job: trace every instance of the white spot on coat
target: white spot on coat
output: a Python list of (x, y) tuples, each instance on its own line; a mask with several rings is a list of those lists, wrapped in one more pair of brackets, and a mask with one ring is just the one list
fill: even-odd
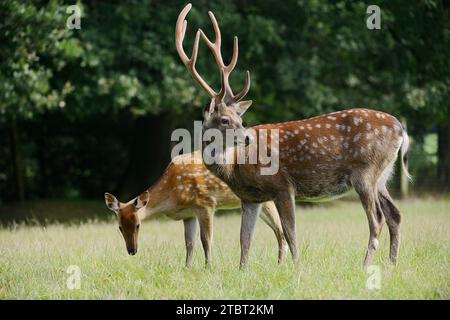
[(353, 120), (354, 124), (358, 126), (360, 124), (364, 121), (363, 120), (361, 117), (354, 117)]

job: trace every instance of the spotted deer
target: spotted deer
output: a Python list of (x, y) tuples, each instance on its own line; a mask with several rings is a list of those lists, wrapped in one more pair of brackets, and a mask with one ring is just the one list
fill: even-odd
[[(163, 214), (175, 220), (183, 220), (186, 250), (186, 266), (191, 268), (194, 245), (197, 232), (197, 220), (200, 226), (201, 241), (204, 249), (206, 265), (210, 265), (211, 245), (213, 234), (213, 216), (216, 209), (231, 209), (240, 207), (240, 201), (226, 185), (207, 170), (201, 161), (201, 155), (198, 151), (191, 154), (177, 156), (171, 162), (160, 179), (149, 189), (127, 203), (120, 203), (113, 194), (105, 193), (105, 201), (108, 208), (117, 214), (119, 225), (119, 229), (123, 236), (129, 255), (137, 254), (139, 232), (141, 221), (157, 214)], [(279, 217), (273, 202), (265, 202), (263, 206), (263, 220), (274, 232), (278, 242), (278, 263), (282, 262), (287, 251), (287, 244), (284, 237)]]
[[(262, 175), (260, 169), (265, 166), (259, 162), (255, 164), (246, 163), (240, 164), (235, 162), (206, 164), (207, 168), (228, 185), (231, 189), (242, 201), (242, 216), (240, 236), (241, 246), (241, 267), (246, 265), (253, 232), (262, 202), (273, 200), (278, 210), (286, 239), (294, 262), (298, 260), (298, 253), (296, 241), (295, 200), (308, 201), (320, 199), (325, 200), (340, 197), (353, 188), (358, 193), (367, 216), (369, 227), (369, 242), (363, 266), (369, 266), (379, 243), (378, 239), (384, 222), (388, 225), (390, 236), (390, 260), (396, 265), (400, 243), (400, 228), (401, 216), (386, 187), (386, 183), (391, 175), (400, 147), (402, 156), (401, 164), (408, 177), (407, 160), (409, 140), (405, 130), (396, 118), (383, 112), (362, 108), (334, 112), (304, 120), (281, 123), (259, 125), (251, 128), (257, 138), (266, 132), (278, 130), (279, 136), (275, 149), (271, 147), (271, 137), (267, 137), (267, 146), (261, 146), (258, 139), (247, 139), (245, 146), (235, 144), (233, 149), (234, 157), (238, 148), (245, 148), (248, 153), (254, 148), (265, 147), (279, 156), (279, 169), (274, 175)], [(179, 56), (193, 77), (212, 99), (204, 112), (203, 132), (211, 128), (219, 130), (224, 137), (227, 129), (243, 129), (242, 116), (253, 102), (242, 100), (250, 88), (250, 74), (248, 70), (244, 87), (238, 94), (234, 95), (228, 82), (229, 76), (235, 67), (238, 59), (238, 38), (234, 37), (233, 55), (228, 66), (223, 62), (221, 51), (221, 33), (216, 19), (213, 13), (209, 12), (215, 35), (215, 42), (210, 41), (201, 29), (197, 30), (191, 57), (187, 56), (182, 46), (187, 27), (186, 17), (191, 7), (189, 3), (181, 12), (176, 23), (175, 42)], [(221, 78), (221, 88), (219, 92), (214, 91), (200, 76), (195, 67), (200, 36), (211, 50), (219, 69)], [(223, 158), (227, 159), (229, 152), (223, 148)], [(205, 148), (212, 142), (203, 142)]]

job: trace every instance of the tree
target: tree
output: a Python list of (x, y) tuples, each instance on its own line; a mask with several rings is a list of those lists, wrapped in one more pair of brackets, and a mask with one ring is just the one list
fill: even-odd
[(23, 200), (25, 196), (24, 175), (21, 156), (20, 128), (18, 124), (21, 119), (30, 119), (49, 110), (57, 108), (64, 108), (66, 95), (70, 93), (71, 89), (70, 82), (55, 82), (55, 73), (62, 70), (66, 63), (76, 57), (80, 53), (78, 41), (71, 36), (72, 32), (64, 27), (66, 17), (62, 7), (55, 0), (41, 6), (38, 2), (24, 3), (16, 1), (2, 1), (0, 5), (0, 41), (1, 45), (0, 56), (0, 107), (1, 123), (10, 127), (11, 145), (11, 156), (13, 165), (18, 200)]
[[(82, 12), (81, 29), (69, 30), (66, 25), (68, 3), (61, 0), (21, 2), (16, 0), (0, 2), (0, 123), (9, 137), (0, 148), (11, 160), (12, 168), (4, 170), (13, 172), (16, 198), (25, 198), (25, 187), (48, 185), (38, 196), (61, 195), (60, 190), (66, 185), (81, 197), (98, 197), (99, 189), (115, 188), (126, 198), (139, 192), (157, 178), (167, 163), (170, 152), (169, 132), (177, 126), (192, 127), (192, 121), (201, 119), (202, 108), (209, 100), (186, 71), (176, 52), (174, 42), (174, 27), (176, 19), (185, 1), (100, 1), (78, 2)], [(366, 29), (367, 3), (342, 1), (325, 2), (314, 0), (259, 1), (235, 0), (226, 3), (198, 0), (189, 14), (186, 51), (192, 48), (195, 32), (199, 26), (210, 36), (214, 33), (206, 10), (214, 11), (222, 29), (224, 60), (231, 59), (233, 35), (238, 35), (240, 52), (238, 64), (230, 79), (233, 87), (239, 88), (243, 85), (245, 69), (251, 70), (252, 86), (249, 96), (255, 103), (245, 116), (246, 124), (295, 120), (330, 111), (362, 106), (383, 110), (406, 118), (411, 133), (419, 136), (426, 130), (436, 130), (439, 134), (439, 175), (444, 185), (449, 185), (450, 158), (448, 144), (450, 61), (448, 52), (450, 35), (448, 5), (440, 0), (431, 0), (424, 2), (374, 1), (381, 9), (381, 30)], [(219, 85), (219, 74), (212, 57), (205, 45), (201, 43), (198, 62), (199, 71), (216, 89)], [(5, 191), (9, 187), (2, 185), (4, 173), (0, 171), (0, 191)], [(65, 165), (68, 157), (73, 163)], [(30, 170), (36, 176), (31, 180)]]

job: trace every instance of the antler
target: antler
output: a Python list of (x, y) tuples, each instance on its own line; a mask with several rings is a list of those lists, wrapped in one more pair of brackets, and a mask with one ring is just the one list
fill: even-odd
[(212, 98), (216, 97), (217, 93), (206, 83), (198, 73), (195, 67), (196, 63), (198, 52), (200, 32), (198, 30), (194, 41), (194, 45), (192, 50), (192, 54), (190, 60), (184, 51), (183, 46), (183, 41), (186, 33), (187, 27), (187, 22), (185, 18), (192, 6), (190, 3), (186, 5), (179, 15), (176, 25), (175, 36), (175, 40), (177, 50), (180, 57), (183, 63), (184, 63), (188, 70), (194, 78), (208, 94)]
[[(233, 55), (229, 65), (224, 64), (221, 52), (221, 34), (220, 29), (214, 15), (210, 10), (208, 13), (214, 28), (215, 36), (215, 43), (211, 42), (201, 29), (197, 31), (191, 58), (188, 58), (183, 49), (183, 42), (187, 27), (187, 22), (185, 18), (192, 7), (190, 3), (184, 7), (179, 16), (176, 25), (175, 37), (176, 39), (176, 48), (181, 59), (191, 74), (194, 78), (208, 94), (212, 98), (218, 103), (223, 101), (226, 103), (232, 103), (240, 101), (249, 91), (251, 84), (249, 70), (246, 74), (246, 79), (244, 87), (238, 94), (234, 95), (229, 83), (229, 76), (236, 66), (238, 58), (238, 39), (236, 35), (234, 38)], [(200, 34), (212, 52), (221, 74), (221, 90), (217, 93), (202, 79), (195, 68), (198, 51), (199, 39)]]

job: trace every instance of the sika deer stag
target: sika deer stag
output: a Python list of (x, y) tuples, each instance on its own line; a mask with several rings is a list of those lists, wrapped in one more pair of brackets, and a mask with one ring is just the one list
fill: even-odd
[[(169, 165), (161, 178), (150, 188), (137, 197), (126, 203), (121, 203), (111, 194), (105, 192), (105, 201), (108, 208), (117, 214), (120, 230), (125, 241), (128, 253), (132, 255), (137, 254), (138, 238), (141, 221), (157, 214), (163, 214), (175, 220), (183, 220), (185, 233), (186, 255), (186, 266), (190, 267), (192, 263), (192, 257), (197, 231), (197, 221), (199, 222), (201, 239), (205, 255), (206, 266), (210, 265), (210, 256), (213, 231), (213, 217), (215, 209), (231, 209), (240, 207), (240, 201), (225, 184), (208, 171), (201, 162), (200, 151), (195, 153), (175, 157)], [(263, 205), (263, 220), (274, 232), (277, 239), (279, 248), (278, 259), (279, 264), (284, 258), (287, 248), (277, 210), (272, 202), (268, 202)]]
[[(386, 188), (386, 182), (391, 175), (400, 147), (402, 152), (402, 166), (407, 175), (407, 156), (409, 141), (406, 131), (395, 117), (382, 112), (366, 109), (352, 109), (319, 116), (310, 119), (276, 124), (269, 124), (253, 127), (255, 141), (244, 147), (248, 153), (253, 148), (267, 147), (258, 142), (264, 132), (279, 130), (279, 140), (276, 148), (271, 148), (271, 143), (266, 143), (271, 153), (279, 154), (279, 171), (273, 175), (261, 175), (262, 164), (237, 164), (234, 160), (224, 164), (217, 163), (206, 164), (207, 168), (227, 184), (242, 201), (241, 248), (241, 268), (246, 264), (254, 226), (262, 203), (270, 200), (274, 201), (279, 213), (284, 233), (294, 261), (298, 259), (296, 239), (295, 208), (295, 200), (329, 199), (341, 196), (352, 188), (358, 193), (368, 219), (370, 235), (364, 266), (368, 266), (378, 245), (378, 240), (383, 223), (387, 222), (390, 234), (390, 260), (396, 265), (399, 249), (401, 216)], [(214, 28), (216, 40), (212, 43), (201, 30), (197, 31), (191, 58), (186, 55), (183, 49), (183, 41), (187, 27), (186, 17), (191, 7), (189, 3), (179, 15), (175, 29), (176, 46), (179, 56), (193, 77), (211, 98), (211, 102), (204, 112), (203, 132), (211, 128), (218, 129), (225, 138), (226, 129), (243, 129), (241, 117), (253, 101), (241, 101), (250, 89), (250, 74), (248, 70), (244, 89), (234, 96), (228, 81), (229, 76), (236, 65), (238, 56), (238, 40), (235, 36), (233, 55), (230, 63), (226, 66), (221, 55), (221, 33), (217, 22), (212, 12), (208, 12)], [(201, 77), (195, 69), (200, 35), (211, 50), (220, 71), (222, 86), (217, 94)], [(222, 156), (228, 160), (226, 153), (224, 148)], [(239, 150), (237, 144), (233, 151)], [(204, 142), (203, 148), (209, 144)]]

